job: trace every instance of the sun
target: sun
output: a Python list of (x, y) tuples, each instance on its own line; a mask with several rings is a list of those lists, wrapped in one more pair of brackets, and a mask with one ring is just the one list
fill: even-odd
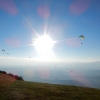
[(40, 55), (40, 57), (44, 58), (48, 59), (46, 58), (51, 58), (53, 55), (53, 50), (52, 49), (55, 42), (56, 44), (56, 42), (52, 40), (49, 36), (45, 35), (41, 37), (40, 37), (34, 41), (34, 45), (36, 49)]

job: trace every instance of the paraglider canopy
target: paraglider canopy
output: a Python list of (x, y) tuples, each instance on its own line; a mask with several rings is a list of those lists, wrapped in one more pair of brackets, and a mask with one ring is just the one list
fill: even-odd
[(4, 48), (2, 51), (6, 52), (5, 51)]
[(80, 39), (85, 40), (85, 38), (83, 35), (79, 36), (79, 38), (82, 38)]

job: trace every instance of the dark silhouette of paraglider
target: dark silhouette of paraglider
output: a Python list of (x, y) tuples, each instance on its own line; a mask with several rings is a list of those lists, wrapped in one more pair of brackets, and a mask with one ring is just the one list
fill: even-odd
[(31, 42), (29, 44), (32, 48), (32, 42)]
[(9, 53), (5, 53), (8, 55), (9, 55)]
[(28, 43), (31, 45), (32, 48), (33, 42)]
[(28, 44), (33, 44), (33, 42), (31, 42)]
[(71, 72), (74, 72), (72, 69)]

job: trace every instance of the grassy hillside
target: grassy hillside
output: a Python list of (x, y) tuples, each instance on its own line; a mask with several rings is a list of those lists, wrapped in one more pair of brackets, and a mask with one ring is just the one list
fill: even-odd
[(0, 86), (8, 86), (12, 84), (15, 80), (15, 79), (10, 76), (9, 76), (5, 74), (1, 74), (0, 72)]
[(87, 88), (72, 86), (60, 85), (52, 84), (40, 83), (32, 82), (20, 81), (16, 81), (11, 77), (6, 75), (0, 74), (0, 100), (100, 100), (100, 90), (98, 89)]

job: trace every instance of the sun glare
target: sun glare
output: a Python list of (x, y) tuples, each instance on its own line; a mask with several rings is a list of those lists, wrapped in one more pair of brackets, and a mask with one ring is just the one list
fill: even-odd
[(47, 58), (49, 58), (53, 56), (53, 50), (52, 52), (53, 45), (55, 42), (54, 40), (53, 42), (51, 38), (47, 36), (42, 36), (44, 37), (39, 37), (39, 38), (35, 40), (34, 45), (40, 55), (41, 56)]

